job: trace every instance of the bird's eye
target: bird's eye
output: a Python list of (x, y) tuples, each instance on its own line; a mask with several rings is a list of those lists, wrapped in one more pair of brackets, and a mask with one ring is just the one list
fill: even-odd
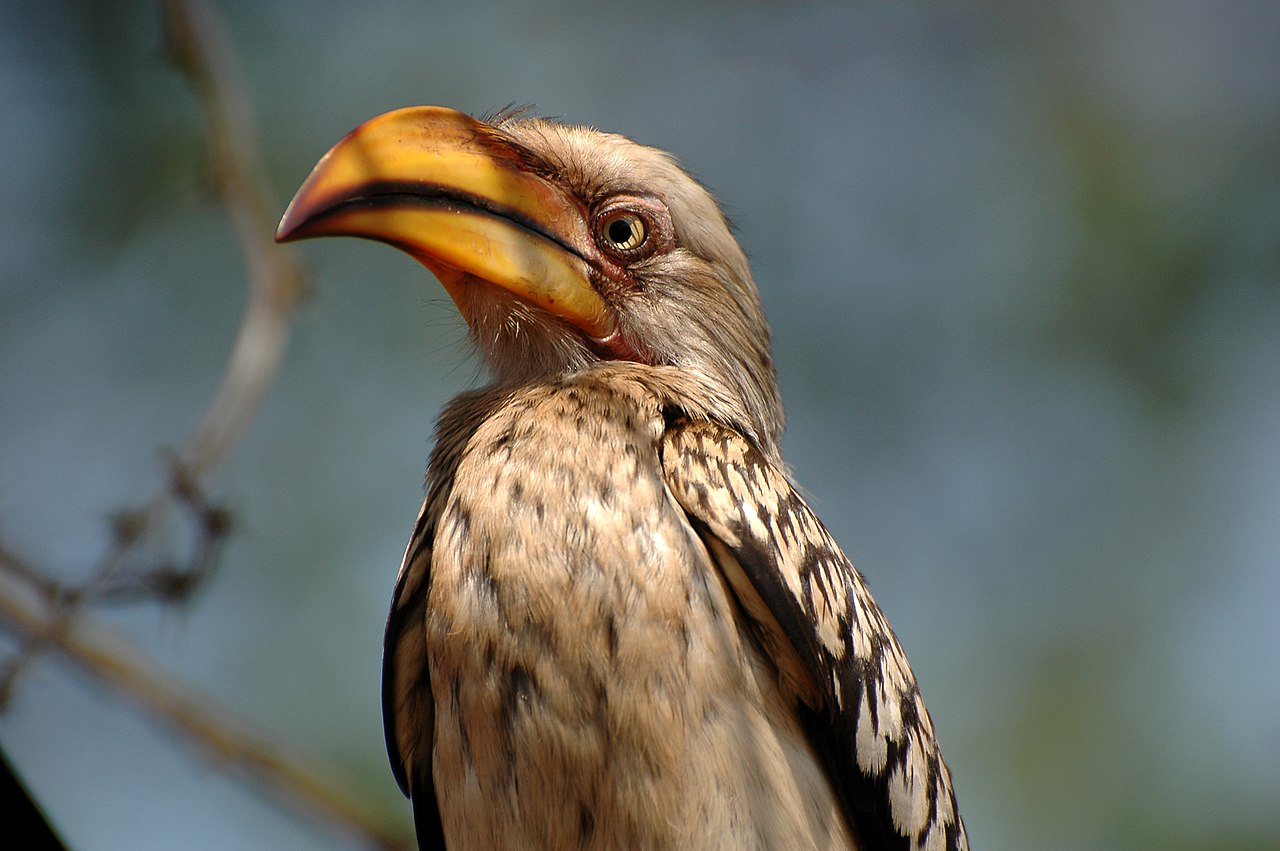
[(630, 254), (641, 248), (648, 238), (648, 229), (643, 218), (631, 210), (617, 210), (602, 217), (598, 225), (598, 232), (605, 247), (616, 252)]

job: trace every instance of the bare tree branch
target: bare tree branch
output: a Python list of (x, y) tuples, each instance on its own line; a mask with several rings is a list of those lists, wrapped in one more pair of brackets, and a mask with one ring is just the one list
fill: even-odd
[[(153, 596), (163, 601), (186, 600), (201, 586), (231, 525), (230, 515), (204, 498), (200, 479), (214, 469), (234, 447), (259, 408), (278, 371), (286, 347), (293, 312), (303, 290), (301, 270), (293, 252), (273, 243), (274, 217), (280, 205), (270, 196), (259, 162), (250, 108), (214, 10), (198, 0), (161, 0), (166, 39), (170, 55), (192, 85), (204, 119), (214, 185), (232, 224), (246, 267), (248, 290), (245, 313), (221, 384), (193, 438), (171, 458), (167, 485), (141, 508), (118, 511), (114, 516), (112, 541), (86, 583), (73, 589), (50, 582), (62, 613), (49, 624), (57, 631), (83, 607), (106, 598)], [(189, 559), (156, 557), (157, 542), (171, 522), (174, 507), (186, 509), (194, 519), (195, 541)], [(0, 704), (8, 696), (19, 674), (46, 643), (44, 637), (34, 633), (0, 675)], [(15, 558), (0, 558), (0, 568), (14, 570)]]
[(213, 706), (210, 698), (179, 682), (172, 673), (161, 668), (121, 636), (97, 625), (84, 613), (56, 630), (50, 627), (60, 616), (44, 593), (10, 573), (0, 572), (0, 621), (22, 634), (46, 636), (52, 646), (89, 676), (121, 694), (190, 741), (198, 743), (203, 750), (226, 767), (254, 779), (272, 797), (295, 808), (301, 806), (324, 819), (363, 838), (372, 848), (401, 849), (412, 847), (406, 836), (360, 806), (354, 797), (326, 783), (321, 772), (285, 752), (281, 747), (255, 735), (224, 711)]
[(255, 414), (276, 373), (283, 354), (293, 310), (302, 292), (302, 275), (293, 253), (275, 244), (272, 238), (280, 206), (270, 195), (256, 154), (258, 147), (250, 109), (229, 54), (228, 43), (211, 8), (197, 0), (162, 0), (168, 49), (199, 98), (206, 125), (214, 183), (231, 220), (245, 260), (250, 286), (245, 316), (222, 385), (202, 425), (180, 457), (191, 476), (198, 477), (220, 462)]
[[(207, 577), (232, 524), (229, 512), (206, 498), (201, 481), (233, 451), (275, 379), (286, 347), (292, 316), (303, 291), (302, 274), (293, 252), (272, 242), (278, 203), (271, 197), (259, 163), (251, 110), (215, 10), (199, 0), (161, 0), (167, 48), (194, 90), (205, 122), (213, 183), (230, 220), (245, 263), (248, 289), (245, 313), (220, 386), (191, 440), (170, 458), (166, 485), (141, 508), (115, 512), (107, 545), (87, 584), (72, 587), (53, 580), (32, 563), (0, 544), (0, 624), (17, 634), (22, 646), (0, 674), (0, 705), (13, 687), (18, 675), (43, 649), (54, 649), (95, 680), (122, 694), (227, 767), (254, 780), (274, 798), (348, 830), (375, 848), (410, 848), (407, 836), (361, 805), (359, 796), (336, 790), (315, 770), (259, 736), (150, 660), (127, 641), (94, 623), (83, 611), (86, 606), (127, 599), (169, 603), (187, 600)], [(175, 512), (186, 518), (192, 542), (184, 558), (157, 555), (163, 533), (174, 521)]]

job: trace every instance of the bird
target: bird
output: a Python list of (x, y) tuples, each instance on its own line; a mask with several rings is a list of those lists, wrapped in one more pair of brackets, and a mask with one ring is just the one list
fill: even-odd
[(391, 244), (419, 260), (439, 280), (463, 317), (492, 380), (447, 402), (437, 422), (421, 506), (399, 571), (385, 634), (382, 687), (384, 731), (395, 780), (411, 801), (418, 844), (425, 849), (967, 849), (968, 839), (930, 715), (900, 643), (857, 571), (793, 483), (779, 450), (784, 418), (766, 320), (748, 262), (719, 203), (668, 154), (619, 135), (511, 109), (477, 118), (442, 106), (391, 110), (358, 126), (322, 156), (282, 216), (277, 241), (349, 235)]

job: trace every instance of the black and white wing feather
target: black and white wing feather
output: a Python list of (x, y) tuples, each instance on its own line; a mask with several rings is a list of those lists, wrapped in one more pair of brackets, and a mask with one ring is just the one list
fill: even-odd
[(669, 489), (688, 514), (751, 621), (757, 639), (777, 663), (783, 686), (794, 691), (799, 713), (806, 718), (816, 747), (826, 758), (853, 829), (863, 849), (923, 849), (927, 851), (961, 851), (969, 846), (957, 809), (950, 773), (941, 755), (932, 722), (905, 654), (858, 572), (783, 473), (739, 433), (715, 422), (678, 420), (668, 429), (663, 446), (664, 473)]

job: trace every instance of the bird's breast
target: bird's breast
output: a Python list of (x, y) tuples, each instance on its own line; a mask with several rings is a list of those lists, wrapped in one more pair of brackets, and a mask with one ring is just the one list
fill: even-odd
[(430, 677), (436, 710), (433, 778), (451, 848), (675, 848), (799, 847), (792, 832), (780, 846), (764, 840), (817, 804), (804, 800), (804, 785), (827, 786), (788, 705), (777, 692), (776, 674), (739, 630), (736, 606), (695, 531), (665, 488), (658, 452), (663, 423), (659, 407), (639, 392), (569, 384), (519, 393), (478, 427), (464, 449), (437, 523), (426, 622)]

